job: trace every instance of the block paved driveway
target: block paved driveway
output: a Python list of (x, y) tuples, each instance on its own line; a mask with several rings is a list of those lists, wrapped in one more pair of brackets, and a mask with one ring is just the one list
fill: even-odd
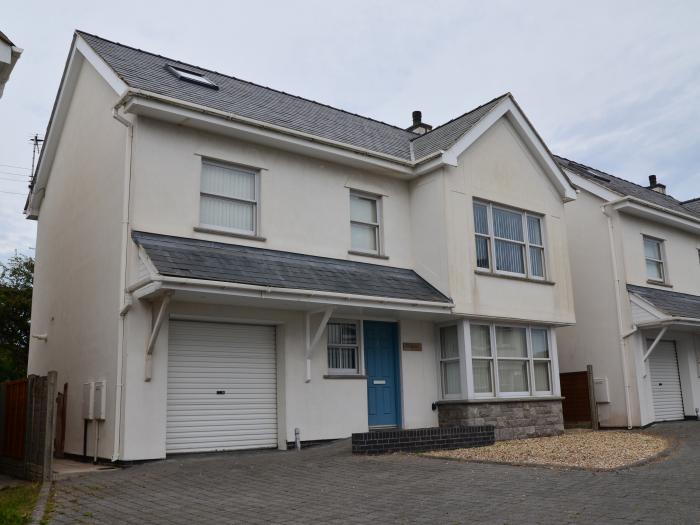
[(101, 472), (56, 482), (55, 506), (50, 523), (188, 524), (203, 523), (373, 523), (489, 523), (508, 524), (531, 523), (700, 523), (700, 422), (691, 421), (658, 425), (644, 432), (674, 436), (680, 444), (670, 457), (647, 465), (606, 473), (446, 461), (405, 455), (374, 457), (352, 457), (347, 440), (298, 452), (247, 452), (173, 458), (116, 471)]

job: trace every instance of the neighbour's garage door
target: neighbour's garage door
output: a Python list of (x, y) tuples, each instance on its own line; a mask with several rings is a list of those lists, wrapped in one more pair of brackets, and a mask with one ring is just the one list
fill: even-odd
[(684, 419), (684, 414), (678, 366), (675, 344), (669, 341), (660, 341), (649, 357), (649, 364), (655, 416), (655, 421), (667, 421)]
[(276, 368), (275, 343), (275, 328), (270, 326), (183, 321), (171, 321), (169, 337), (166, 453), (196, 452), (271, 447), (277, 447)]

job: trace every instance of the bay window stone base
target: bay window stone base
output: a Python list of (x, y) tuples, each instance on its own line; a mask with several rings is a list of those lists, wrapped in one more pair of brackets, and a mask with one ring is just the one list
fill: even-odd
[(439, 427), (493, 425), (495, 429), (495, 441), (557, 435), (564, 433), (564, 428), (561, 398), (536, 399), (458, 400), (449, 400), (437, 402)]

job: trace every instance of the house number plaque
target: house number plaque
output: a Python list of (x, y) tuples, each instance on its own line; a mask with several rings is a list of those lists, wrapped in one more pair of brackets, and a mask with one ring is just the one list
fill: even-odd
[(404, 342), (402, 346), (404, 352), (405, 351), (422, 351), (422, 343), (421, 343)]

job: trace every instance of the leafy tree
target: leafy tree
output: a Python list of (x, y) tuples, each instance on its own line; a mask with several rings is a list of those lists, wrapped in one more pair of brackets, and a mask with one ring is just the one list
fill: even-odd
[(16, 253), (7, 263), (0, 263), (0, 381), (22, 378), (26, 376), (29, 344), (30, 324), (34, 263), (33, 258)]

